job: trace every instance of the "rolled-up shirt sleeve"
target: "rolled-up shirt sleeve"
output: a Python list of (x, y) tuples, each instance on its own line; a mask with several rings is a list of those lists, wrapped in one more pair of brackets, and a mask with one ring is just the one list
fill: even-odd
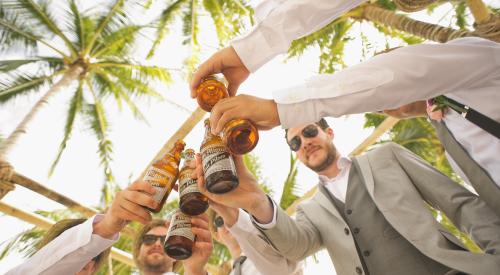
[[(300, 85), (273, 92), (273, 97), (277, 105), (280, 121), (283, 128), (288, 128), (317, 121), (321, 118), (330, 116), (335, 117), (350, 114), (393, 109), (409, 103), (430, 98), (444, 94), (458, 101), (465, 101), (464, 96), (473, 97), (474, 92), (488, 89), (492, 99), (497, 91), (488, 86), (498, 85), (500, 81), (500, 44), (485, 39), (468, 37), (453, 40), (444, 44), (425, 44), (410, 46), (376, 56), (369, 60), (333, 74), (325, 74), (314, 76)], [(484, 110), (487, 116), (489, 110)]]
[(347, 11), (364, 2), (360, 0), (340, 0), (336, 1), (324, 0), (269, 0), (262, 3), (256, 7), (256, 12), (257, 24), (250, 32), (234, 40), (231, 44), (249, 71), (254, 72), (271, 59), (277, 55), (286, 52), (290, 46), (292, 41), (318, 30), (332, 21)]
[(38, 251), (23, 263), (6, 273), (6, 275), (25, 275), (42, 274), (47, 275), (70, 274), (74, 274), (78, 272), (89, 262), (103, 251), (112, 246), (119, 239), (119, 234), (115, 234), (110, 240), (93, 233), (93, 224), (101, 221), (104, 215), (96, 215), (83, 223), (73, 227), (65, 231)]

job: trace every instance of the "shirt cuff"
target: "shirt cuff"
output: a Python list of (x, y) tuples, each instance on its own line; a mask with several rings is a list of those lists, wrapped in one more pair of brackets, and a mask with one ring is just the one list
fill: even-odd
[(289, 44), (277, 35), (271, 34), (271, 31), (266, 32), (262, 30), (266, 28), (265, 26), (257, 25), (257, 27), (247, 34), (232, 41), (231, 45), (234, 49), (245, 66), (249, 71), (253, 73), (277, 55), (286, 52), (289, 46)]
[(262, 229), (271, 229), (276, 226), (277, 212), (277, 207), (278, 207), (274, 201), (268, 195), (268, 199), (272, 202), (273, 212), (273, 217), (272, 221), (266, 224), (262, 224), (257, 221), (252, 215), (251, 217), (251, 221), (256, 225)]

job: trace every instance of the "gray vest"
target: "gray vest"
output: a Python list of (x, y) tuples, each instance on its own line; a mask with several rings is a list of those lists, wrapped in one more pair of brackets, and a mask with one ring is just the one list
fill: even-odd
[(437, 135), (446, 151), (453, 159), (467, 177), (474, 188), (482, 200), (486, 202), (495, 213), (500, 217), (500, 187), (495, 184), (495, 183), (488, 173), (478, 164), (472, 158), (456, 139), (443, 122), (437, 122), (431, 119), (431, 124), (435, 127)]
[(345, 205), (328, 192), (324, 186), (320, 186), (320, 190), (331, 200), (348, 225), (354, 238), (357, 248), (365, 270), (364, 274), (379, 275), (402, 274), (409, 275), (446, 274), (451, 269), (425, 256), (395, 230), (387, 221), (383, 215), (378, 209), (366, 189), (366, 187), (361, 180), (359, 174), (356, 170), (356, 166), (352, 164), (350, 172)]

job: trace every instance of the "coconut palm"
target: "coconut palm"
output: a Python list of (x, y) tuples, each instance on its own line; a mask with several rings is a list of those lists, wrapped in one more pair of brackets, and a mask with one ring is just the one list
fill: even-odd
[[(139, 7), (134, 1), (115, 0), (108, 6), (100, 4), (101, 9), (95, 8), (82, 12), (78, 2), (74, 0), (59, 2), (44, 0), (37, 1), (27, 0), (5, 0), (0, 3), (0, 55), (4, 57), (0, 64), (0, 104), (10, 103), (15, 97), (24, 97), (32, 93), (42, 93), (41, 97), (13, 132), (0, 146), (0, 160), (5, 158), (12, 145), (16, 143), (21, 135), (28, 131), (28, 125), (53, 96), (63, 91), (72, 95), (69, 101), (63, 140), (50, 170), (51, 175), (59, 161), (70, 137), (77, 119), (82, 119), (98, 140), (98, 150), (106, 181), (112, 183), (113, 177), (110, 167), (112, 156), (112, 141), (108, 138), (109, 124), (104, 101), (111, 96), (121, 109), (123, 103), (140, 119), (144, 118), (134, 101), (142, 97), (162, 98), (160, 94), (153, 88), (153, 84), (158, 82), (169, 83), (171, 80), (169, 72), (163, 68), (143, 65), (129, 57), (136, 38), (144, 26), (133, 24), (130, 19), (130, 11)], [(9, 54), (22, 49), (22, 59), (9, 59)], [(106, 195), (108, 202), (110, 197)]]
[(240, 32), (241, 28), (249, 23), (253, 23), (253, 9), (249, 6), (245, 0), (231, 0), (227, 1), (223, 0), (159, 0), (155, 2), (167, 3), (156, 23), (156, 36), (152, 47), (148, 54), (148, 58), (152, 57), (160, 43), (162, 42), (169, 31), (169, 26), (176, 20), (181, 20), (183, 34), (185, 38), (183, 44), (189, 45), (192, 50), (191, 56), (186, 62), (186, 69), (190, 72), (198, 62), (198, 53), (200, 49), (200, 43), (198, 39), (200, 24), (200, 18), (205, 15), (209, 14), (213, 22), (220, 46), (225, 45), (236, 34)]

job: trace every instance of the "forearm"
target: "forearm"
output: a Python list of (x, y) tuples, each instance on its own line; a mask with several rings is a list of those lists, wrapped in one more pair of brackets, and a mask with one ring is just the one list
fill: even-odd
[(360, 0), (343, 0), (339, 1), (317, 0), (294, 0), (292, 1), (282, 1), (278, 4), (272, 1), (266, 1), (257, 6), (255, 14), (258, 22), (254, 29), (247, 34), (233, 41), (232, 45), (240, 57), (247, 68), (253, 73), (264, 64), (278, 54), (285, 53), (289, 47), (292, 41), (296, 39), (318, 30), (349, 10), (363, 2)]
[[(286, 128), (301, 124), (316, 121), (321, 117), (328, 116), (336, 117), (349, 114), (394, 109), (409, 103), (434, 97), (443, 94), (448, 94), (474, 87), (489, 80), (500, 78), (500, 61), (495, 55), (500, 55), (500, 47), (492, 42), (471, 43), (477, 39), (468, 38), (452, 43), (437, 45), (417, 45), (399, 49), (388, 53), (377, 56), (367, 61), (331, 75), (321, 75), (312, 78), (301, 85), (274, 92), (273, 98), (277, 104), (281, 123)], [(458, 59), (469, 66), (457, 66)]]

